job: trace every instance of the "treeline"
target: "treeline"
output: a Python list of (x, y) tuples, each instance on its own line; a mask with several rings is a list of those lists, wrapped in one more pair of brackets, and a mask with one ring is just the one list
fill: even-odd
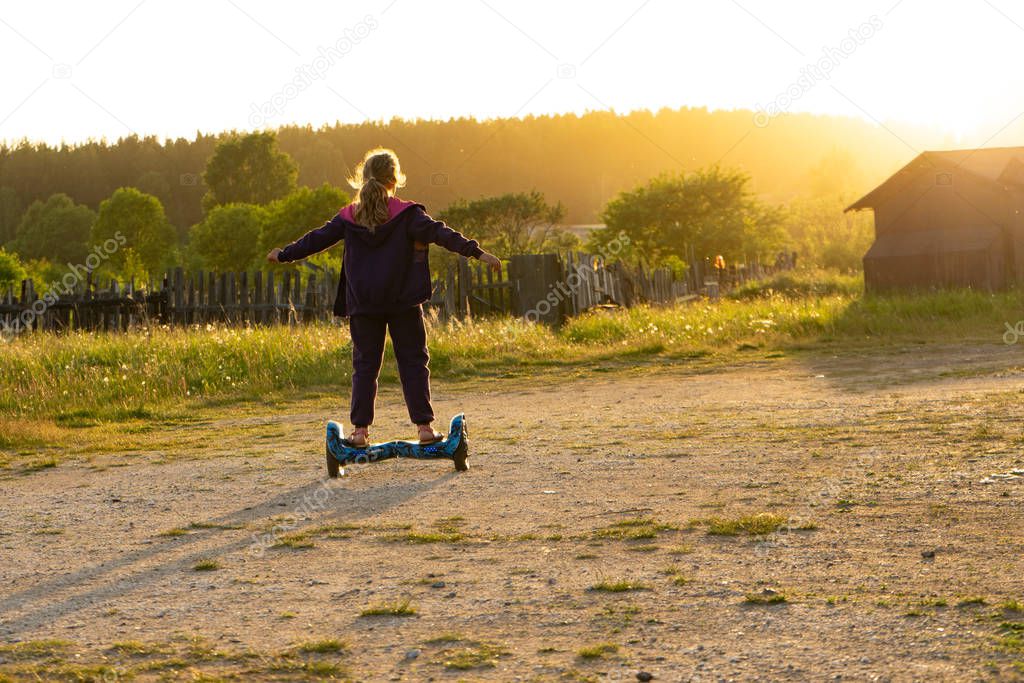
[[(0, 244), (20, 259), (31, 274), (47, 278), (68, 262), (78, 263), (97, 240), (121, 232), (131, 243), (105, 266), (120, 275), (152, 275), (169, 266), (239, 268), (256, 263), (261, 251), (284, 243), (324, 220), (348, 199), (345, 180), (366, 150), (381, 144), (397, 150), (410, 181), (401, 194), (416, 199), (468, 232), (481, 231), (497, 252), (574, 247), (572, 239), (551, 229), (557, 223), (608, 223), (611, 229), (595, 236), (589, 246), (597, 248), (624, 228), (635, 240), (631, 255), (659, 264), (685, 261), (695, 249), (727, 253), (732, 260), (763, 255), (768, 251), (796, 249), (807, 262), (843, 269), (856, 268), (871, 238), (870, 220), (842, 215), (844, 204), (882, 179), (911, 154), (903, 141), (884, 129), (851, 119), (805, 115), (781, 116), (758, 128), (752, 112), (681, 109), (619, 115), (609, 112), (493, 120), (403, 121), (324, 127), (287, 127), (266, 135), (197, 134), (195, 138), (160, 141), (152, 137), (56, 146), (26, 143), (0, 146)], [(268, 169), (244, 174), (246, 186), (232, 185), (234, 169), (246, 166), (244, 145), (256, 140)]]
[[(779, 116), (762, 129), (754, 125), (753, 112), (680, 109), (620, 115), (604, 112), (490, 120), (409, 121), (395, 120), (388, 123), (341, 124), (325, 128), (285, 127), (276, 131), (280, 147), (299, 165), (298, 184), (314, 188), (325, 182), (340, 187), (366, 149), (382, 145), (397, 150), (410, 179), (406, 193), (436, 211), (458, 199), (536, 189), (563, 202), (569, 223), (595, 223), (605, 203), (616, 194), (665, 171), (691, 171), (718, 163), (742, 169), (753, 178), (753, 191), (777, 203), (813, 191), (864, 192), (913, 154), (900, 140), (885, 130), (855, 119), (805, 115)], [(161, 140), (131, 136), (113, 143), (95, 142), (56, 146), (26, 143), (0, 146), (0, 243), (9, 240), (19, 215), (33, 202), (61, 192), (94, 210), (119, 187), (131, 186), (158, 197), (180, 235), (203, 218), (203, 171), (217, 143), (231, 134), (196, 134), (194, 139)], [(850, 162), (845, 167), (831, 168), (827, 178), (814, 173), (832, 156)]]

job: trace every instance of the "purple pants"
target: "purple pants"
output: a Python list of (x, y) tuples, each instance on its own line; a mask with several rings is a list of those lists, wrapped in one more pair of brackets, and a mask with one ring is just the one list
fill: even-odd
[(428, 355), (422, 309), (418, 306), (401, 312), (384, 315), (352, 315), (349, 320), (353, 351), (352, 397), (350, 418), (353, 425), (359, 427), (372, 425), (374, 415), (374, 407), (379, 375), (383, 360), (386, 332), (390, 333), (409, 416), (413, 424), (424, 424), (432, 422), (434, 418), (430, 397)]

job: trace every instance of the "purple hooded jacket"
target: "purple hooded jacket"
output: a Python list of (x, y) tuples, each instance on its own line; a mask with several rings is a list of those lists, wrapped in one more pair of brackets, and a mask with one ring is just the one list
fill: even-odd
[(475, 240), (468, 239), (442, 222), (433, 219), (426, 213), (423, 205), (390, 197), (388, 202), (389, 220), (372, 230), (356, 223), (354, 217), (354, 205), (345, 206), (328, 222), (283, 248), (278, 257), (280, 262), (297, 261), (324, 250), (344, 239), (343, 266), (333, 313), (339, 316), (362, 315), (383, 315), (419, 305), (429, 300), (431, 293), (430, 271), (427, 257), (429, 244), (433, 243), (467, 257), (478, 257), (484, 252)]

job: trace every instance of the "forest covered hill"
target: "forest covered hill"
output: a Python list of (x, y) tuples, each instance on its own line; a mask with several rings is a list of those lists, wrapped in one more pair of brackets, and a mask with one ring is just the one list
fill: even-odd
[[(783, 203), (797, 196), (825, 196), (854, 194), (868, 190), (924, 147), (944, 144), (937, 136), (879, 126), (858, 119), (810, 115), (783, 115), (759, 128), (752, 111), (711, 111), (700, 108), (623, 113), (601, 112), (478, 121), (466, 118), (443, 121), (418, 120), (336, 125), (320, 128), (287, 126), (276, 131), (281, 149), (298, 162), (300, 185), (315, 187), (324, 182), (340, 186), (367, 149), (381, 144), (397, 150), (410, 181), (403, 194), (421, 201), (436, 213), (456, 199), (534, 189), (565, 205), (567, 223), (593, 223), (611, 197), (664, 171), (690, 171), (716, 164), (737, 168), (751, 175), (753, 189), (767, 201)], [(0, 228), (9, 233), (28, 205), (60, 191), (93, 208), (120, 186), (133, 186), (159, 198), (179, 232), (202, 220), (203, 170), (218, 141), (229, 133), (197, 133), (194, 139), (159, 140), (153, 136), (55, 146), (25, 142), (0, 145)]]

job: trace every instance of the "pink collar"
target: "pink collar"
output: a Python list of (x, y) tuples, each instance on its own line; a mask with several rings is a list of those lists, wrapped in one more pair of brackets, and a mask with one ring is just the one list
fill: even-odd
[[(389, 221), (393, 219), (409, 207), (417, 205), (416, 202), (402, 200), (394, 196), (388, 198)], [(352, 203), (342, 208), (339, 212), (340, 217), (350, 222), (355, 223), (354, 214), (356, 203)]]

